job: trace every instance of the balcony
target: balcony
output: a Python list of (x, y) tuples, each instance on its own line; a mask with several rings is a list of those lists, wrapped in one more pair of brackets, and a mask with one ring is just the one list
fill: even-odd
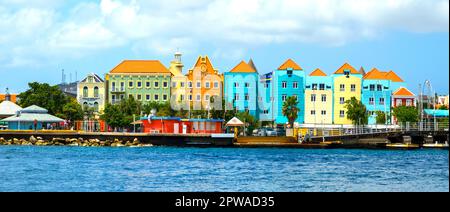
[(125, 93), (125, 88), (113, 88), (109, 91), (112, 93)]

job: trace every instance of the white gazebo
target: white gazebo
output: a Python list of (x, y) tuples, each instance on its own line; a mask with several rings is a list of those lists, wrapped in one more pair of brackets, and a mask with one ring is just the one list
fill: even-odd
[(9, 117), (15, 115), (18, 111), (22, 110), (22, 108), (16, 104), (10, 101), (4, 101), (0, 103), (0, 118), (4, 118)]
[(238, 129), (236, 128), (244, 126), (244, 123), (241, 121), (236, 117), (232, 118), (226, 125), (226, 127), (234, 127), (234, 131), (235, 137), (236, 139), (238, 134)]

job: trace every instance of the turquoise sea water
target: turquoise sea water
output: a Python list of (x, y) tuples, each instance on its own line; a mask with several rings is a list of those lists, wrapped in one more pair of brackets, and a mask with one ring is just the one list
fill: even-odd
[(314, 150), (290, 149), (185, 148), (160, 147), (142, 148), (90, 148), (68, 147), (22, 147), (0, 146), (0, 191), (444, 191), (449, 192), (449, 152), (444, 150), (387, 151), (381, 150)]

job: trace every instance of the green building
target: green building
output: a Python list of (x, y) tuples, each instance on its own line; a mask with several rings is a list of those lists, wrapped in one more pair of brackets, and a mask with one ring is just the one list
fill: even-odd
[(144, 103), (152, 101), (161, 102), (169, 102), (170, 98), (170, 93), (171, 73), (160, 61), (154, 60), (125, 60), (109, 72), (106, 76), (107, 101), (112, 104), (115, 104), (131, 96)]

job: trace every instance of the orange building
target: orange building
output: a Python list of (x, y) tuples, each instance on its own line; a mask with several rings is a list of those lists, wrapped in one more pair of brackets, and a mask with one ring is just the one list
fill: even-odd
[(14, 103), (17, 103), (17, 94), (0, 94), (0, 101), (3, 101), (8, 100)]
[(213, 105), (210, 100), (214, 97), (220, 97), (214, 100), (214, 105), (221, 105), (223, 86), (223, 82), (224, 76), (218, 72), (218, 70), (214, 68), (208, 56), (203, 57), (199, 56), (197, 61), (191, 70), (190, 69), (187, 75), (188, 80), (187, 91), (188, 92), (187, 96), (189, 100), (192, 104), (193, 110), (198, 110), (212, 108)]

